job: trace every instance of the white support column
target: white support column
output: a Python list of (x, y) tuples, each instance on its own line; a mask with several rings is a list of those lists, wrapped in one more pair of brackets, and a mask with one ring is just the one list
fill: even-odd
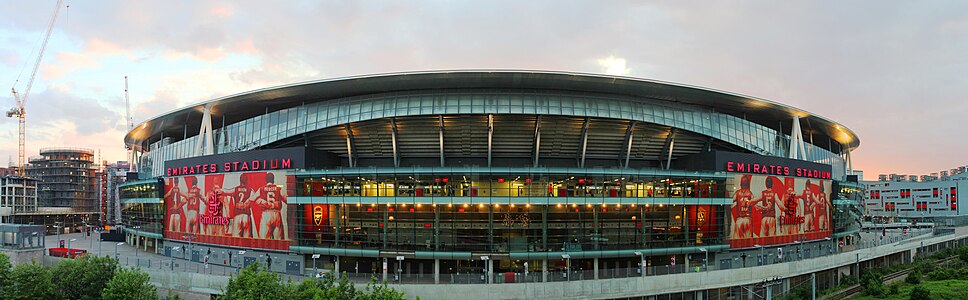
[(546, 259), (542, 261), (542, 282), (547, 282), (548, 280), (548, 260)]
[(439, 114), (439, 147), (440, 163), (440, 167), (444, 167), (445, 165), (444, 146), (444, 125), (443, 116)]
[(214, 137), (212, 133), (211, 114), (213, 106), (212, 104), (206, 104), (203, 108), (203, 115), (197, 138), (195, 156), (206, 155), (210, 155), (214, 154)]
[(434, 267), (433, 271), (434, 277), (434, 282), (435, 284), (439, 284), (440, 282), (440, 259), (434, 259)]
[(488, 167), (491, 167), (492, 163), (492, 147), (494, 128), (493, 122), (494, 120), (493, 114), (489, 114), (488, 117), (488, 131), (487, 150), (488, 155), (487, 157)]
[(636, 123), (635, 121), (631, 121), (627, 129), (625, 137), (626, 145), (624, 156), (624, 164), (622, 164), (622, 168), (628, 168), (634, 136), (633, 137), (634, 130)]
[(590, 119), (589, 117), (586, 117), (583, 125), (581, 130), (581, 134), (580, 153), (579, 151), (580, 156), (579, 165), (578, 163), (579, 168), (584, 168), (585, 156), (587, 148), (588, 134)]
[(399, 168), (400, 164), (400, 156), (398, 150), (398, 129), (396, 123), (395, 118), (390, 118), (392, 144), (393, 152), (394, 166)]
[(534, 144), (533, 167), (538, 167), (539, 157), (540, 151), (541, 133), (541, 129), (540, 124), (542, 118), (540, 114), (537, 118), (535, 126)]
[(800, 118), (799, 116), (795, 116), (792, 122), (792, 126), (790, 135), (789, 158), (794, 159), (807, 159), (805, 147), (801, 128), (799, 120)]
[(334, 270), (337, 280), (342, 275), (340, 271), (340, 258), (339, 256), (335, 256), (335, 263)]
[(349, 167), (351, 168), (355, 167), (354, 154), (355, 147), (353, 134), (349, 123), (345, 124), (344, 123), (344, 127), (346, 135), (346, 139)]
[(669, 148), (665, 169), (670, 169), (671, 161), (672, 156), (674, 148), (674, 138), (670, 141)]

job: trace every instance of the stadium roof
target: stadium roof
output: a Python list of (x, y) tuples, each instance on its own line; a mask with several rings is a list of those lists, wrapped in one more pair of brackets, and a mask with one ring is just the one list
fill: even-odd
[[(184, 125), (194, 129), (200, 126), (202, 108), (209, 104), (214, 105), (216, 115), (223, 118), (226, 125), (262, 114), (300, 104), (370, 94), (406, 91), (444, 89), (512, 89), (555, 90), (617, 95), (653, 99), (712, 108), (717, 112), (733, 115), (778, 130), (782, 127), (784, 133), (789, 134), (791, 119), (799, 115), (804, 130), (811, 130), (817, 140), (831, 139), (851, 150), (860, 146), (860, 140), (854, 132), (842, 125), (828, 119), (801, 109), (764, 99), (695, 86), (630, 77), (595, 74), (549, 71), (513, 70), (448, 70), (379, 74), (348, 77), (305, 82), (260, 89), (205, 101), (162, 114), (139, 124), (124, 137), (127, 145), (139, 145), (148, 140), (158, 140), (160, 132), (169, 137), (178, 137), (184, 133)], [(198, 132), (192, 132), (188, 136), (194, 136)]]

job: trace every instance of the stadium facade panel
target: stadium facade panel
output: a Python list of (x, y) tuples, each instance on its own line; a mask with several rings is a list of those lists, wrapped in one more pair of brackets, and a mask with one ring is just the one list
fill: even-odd
[[(652, 266), (702, 265), (715, 262), (715, 255), (739, 249), (850, 237), (859, 224), (856, 197), (847, 195), (850, 152), (859, 146), (859, 139), (845, 127), (808, 112), (761, 99), (695, 87), (624, 77), (537, 71), (452, 71), (375, 75), (296, 84), (225, 97), (170, 112), (140, 124), (124, 138), (127, 144), (140, 151), (141, 180), (122, 185), (125, 219), (132, 242), (163, 254), (232, 265), (267, 263), (276, 271), (298, 273), (318, 267), (354, 272), (374, 273), (467, 275), (486, 274), (484, 281), (547, 281), (547, 271), (581, 268), (614, 270)], [(504, 272), (532, 273), (529, 278), (498, 278)]]

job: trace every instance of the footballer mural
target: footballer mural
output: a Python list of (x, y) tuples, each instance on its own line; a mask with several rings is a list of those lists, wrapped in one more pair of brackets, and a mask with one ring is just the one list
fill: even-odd
[(288, 250), (290, 233), (287, 224), (289, 217), (289, 210), (287, 206), (288, 186), (287, 177), (284, 171), (271, 171), (267, 172), (245, 172), (184, 176), (167, 178), (165, 182), (165, 193), (164, 197), (167, 216), (164, 234), (166, 238), (180, 240), (236, 246), (280, 250)]
[(831, 233), (831, 224), (830, 220), (831, 206), (830, 200), (831, 181), (825, 180), (791, 177), (744, 174), (735, 174), (735, 187), (729, 196), (733, 199), (731, 210), (732, 226), (730, 231), (731, 247), (736, 248), (752, 247), (756, 245), (771, 245), (827, 238)]

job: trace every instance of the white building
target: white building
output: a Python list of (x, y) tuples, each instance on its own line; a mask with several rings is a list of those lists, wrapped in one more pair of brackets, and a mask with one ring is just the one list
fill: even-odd
[(892, 180), (870, 181), (863, 182), (867, 191), (864, 201), (868, 214), (873, 218), (894, 219), (913, 219), (948, 224), (962, 223), (959, 219), (968, 219), (968, 209), (959, 204), (959, 192), (968, 189), (968, 173), (958, 173), (953, 175), (945, 176), (935, 179), (930, 175), (931, 180), (911, 181), (896, 181)]

